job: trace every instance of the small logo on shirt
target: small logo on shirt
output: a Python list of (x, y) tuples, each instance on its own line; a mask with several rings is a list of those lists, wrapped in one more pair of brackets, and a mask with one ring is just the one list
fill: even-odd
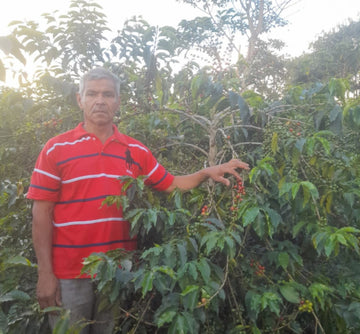
[(127, 169), (131, 169), (133, 164), (135, 161), (132, 159), (130, 150), (128, 148), (125, 153), (126, 155), (126, 165)]

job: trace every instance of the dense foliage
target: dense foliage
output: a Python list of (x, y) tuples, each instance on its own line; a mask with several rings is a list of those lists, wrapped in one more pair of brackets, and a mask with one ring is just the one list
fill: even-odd
[[(24, 62), (24, 55), (37, 58), (38, 70), (30, 83), (20, 76), (23, 82), (18, 89), (1, 87), (0, 95), (0, 333), (48, 333), (46, 314), (50, 310), (40, 311), (35, 299), (36, 263), (31, 242), (31, 204), (25, 196), (36, 157), (47, 139), (76, 125), (82, 117), (73, 98), (80, 73), (96, 65), (102, 65), (117, 73), (122, 81), (120, 114), (115, 118), (119, 129), (145, 143), (169, 171), (175, 174), (187, 173), (234, 158), (239, 158), (251, 164), (251, 171), (243, 174), (243, 183), (232, 179), (231, 188), (209, 182), (187, 193), (159, 194), (145, 187), (142, 179), (123, 179), (126, 195), (107, 198), (103, 205), (121, 205), (132, 225), (132, 233), (139, 235), (139, 251), (131, 253), (120, 250), (105, 254), (93, 254), (84, 261), (84, 271), (95, 274), (99, 289), (106, 297), (103, 307), (115, 306), (118, 333), (355, 333), (360, 331), (359, 237), (360, 227), (360, 158), (359, 154), (360, 102), (358, 95), (358, 22), (352, 22), (314, 41), (314, 52), (287, 62), (270, 51), (268, 42), (256, 37), (256, 57), (251, 58), (251, 71), (244, 71), (245, 61), (220, 67), (218, 62), (205, 67), (195, 61), (177, 63), (183, 56), (195, 51), (222, 62), (221, 45), (215, 54), (214, 47), (234, 19), (243, 34), (247, 27), (240, 25), (241, 10), (228, 8), (229, 1), (214, 1), (223, 20), (214, 22), (210, 16), (179, 24), (178, 28), (152, 26), (140, 18), (130, 19), (111, 41), (105, 39), (106, 21), (99, 4), (83, 1), (72, 1), (68, 13), (60, 16), (45, 14), (45, 30), (36, 22), (13, 22), (14, 32), (12, 37), (0, 39), (0, 49), (8, 54), (12, 62)], [(54, 333), (77, 333), (83, 324), (69, 328), (69, 313), (64, 311)], [(285, 22), (275, 15), (276, 8), (266, 7), (273, 17), (266, 17), (266, 29)], [(259, 6), (272, 6), (270, 1), (255, 1), (248, 9), (259, 16)], [(195, 41), (192, 29), (203, 32), (203, 39)], [(195, 5), (208, 3), (204, 1), (184, 1)], [(5, 76), (0, 64), (0, 80)], [(271, 60), (272, 66), (262, 66)]]

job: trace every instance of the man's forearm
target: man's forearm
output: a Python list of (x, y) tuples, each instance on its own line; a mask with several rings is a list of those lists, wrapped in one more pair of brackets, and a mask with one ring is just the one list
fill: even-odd
[(52, 258), (52, 244), (53, 228), (52, 221), (53, 203), (40, 201), (35, 201), (33, 208), (33, 218), (32, 233), (33, 243), (38, 264), (38, 269), (39, 273), (53, 273)]
[(52, 255), (53, 222), (52, 224), (54, 203), (45, 201), (35, 201), (33, 207), (33, 221), (32, 232), (33, 242), (38, 264), (37, 298), (41, 309), (42, 309), (52, 306), (61, 306), (61, 295), (59, 281), (53, 272)]
[(187, 191), (192, 189), (198, 186), (203, 182), (209, 178), (209, 176), (203, 171), (205, 170), (202, 170), (195, 173), (182, 176), (175, 176), (173, 182), (170, 187), (165, 191), (170, 192), (177, 188), (181, 190), (182, 191)]
[(230, 182), (229, 180), (225, 178), (225, 175), (232, 175), (238, 179), (242, 179), (241, 178), (237, 171), (240, 169), (249, 170), (249, 166), (248, 164), (236, 159), (229, 160), (229, 162), (222, 164), (205, 168), (195, 173), (182, 176), (175, 176), (172, 185), (165, 191), (170, 192), (177, 188), (183, 191), (187, 191), (192, 189), (198, 186), (203, 182), (209, 178), (213, 179), (215, 182), (219, 182), (225, 184), (223, 185), (229, 186)]

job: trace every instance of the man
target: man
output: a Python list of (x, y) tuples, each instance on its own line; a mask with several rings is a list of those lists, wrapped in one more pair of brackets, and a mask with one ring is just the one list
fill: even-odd
[[(113, 118), (119, 107), (120, 101), (119, 95), (120, 83), (118, 78), (104, 68), (96, 68), (83, 75), (76, 101), (83, 112), (84, 121), (74, 129), (50, 139), (46, 144), (39, 156), (31, 180), (28, 197), (33, 200), (33, 241), (38, 263), (37, 297), (41, 308), (58, 305), (71, 310), (72, 322), (82, 319), (95, 320), (91, 333), (112, 333), (112, 324), (104, 314), (94, 315), (94, 307), (96, 296), (91, 280), (87, 275), (80, 275), (83, 259), (94, 252), (105, 252), (112, 249), (121, 248), (132, 250), (136, 249), (136, 241), (129, 236), (129, 225), (122, 217), (122, 212), (114, 206), (101, 206), (102, 201), (109, 195), (119, 195), (121, 191), (120, 176), (129, 175), (133, 177), (146, 176), (146, 184), (157, 190), (170, 192), (177, 188), (184, 191), (192, 189), (209, 178), (227, 185), (231, 184), (224, 176), (230, 174), (240, 179), (237, 169), (249, 169), (248, 164), (237, 160), (204, 169), (192, 174), (181, 176), (174, 176), (167, 172), (156, 160), (146, 146), (132, 138), (120, 133), (113, 123)], [(89, 325), (81, 333), (90, 333)], [(56, 319), (52, 316), (50, 322), (53, 327)], [(105, 328), (103, 323), (111, 324)]]

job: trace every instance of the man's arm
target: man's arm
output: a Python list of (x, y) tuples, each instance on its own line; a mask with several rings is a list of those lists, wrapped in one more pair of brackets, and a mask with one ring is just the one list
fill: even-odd
[(37, 298), (41, 308), (45, 308), (51, 306), (60, 306), (61, 302), (59, 282), (55, 275), (54, 276), (52, 261), (52, 246), (53, 224), (52, 222), (53, 216), (54, 203), (47, 201), (34, 201), (32, 212), (33, 216), (32, 229), (32, 234), (33, 242), (38, 264)]
[(166, 192), (171, 192), (177, 188), (183, 191), (190, 190), (200, 185), (201, 183), (210, 178), (217, 182), (220, 182), (228, 186), (230, 185), (230, 181), (224, 177), (227, 174), (235, 176), (237, 179), (241, 179), (240, 175), (238, 174), (237, 169), (242, 169), (249, 170), (249, 165), (246, 163), (236, 159), (233, 159), (226, 163), (210, 167), (203, 169), (195, 173), (182, 176), (175, 176), (173, 181), (169, 188), (166, 189)]

